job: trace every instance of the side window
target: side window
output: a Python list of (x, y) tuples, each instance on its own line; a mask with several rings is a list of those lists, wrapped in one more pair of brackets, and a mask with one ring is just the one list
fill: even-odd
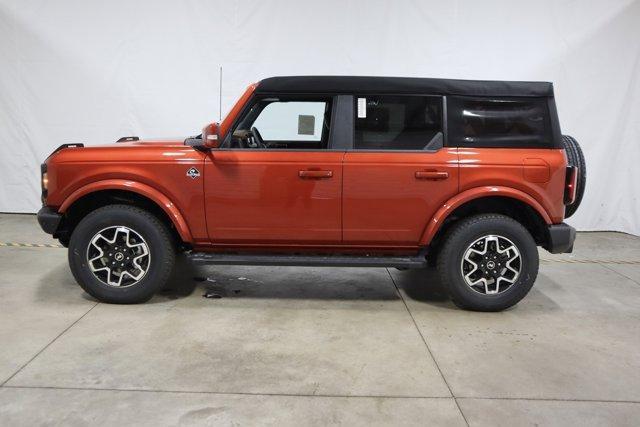
[(363, 150), (428, 150), (441, 148), (443, 143), (442, 120), (442, 98), (435, 96), (419, 96), (355, 95), (355, 126), (354, 149)]
[(321, 140), (325, 109), (327, 105), (326, 102), (271, 102), (262, 111), (253, 124), (253, 127), (258, 128), (263, 137), (267, 141), (313, 141), (317, 142)]
[(278, 98), (266, 98), (257, 101), (235, 129), (233, 133), (231, 144), (231, 148), (276, 149), (326, 149), (328, 144), (331, 110), (331, 100), (290, 100)]
[(458, 96), (449, 98), (449, 137), (450, 145), (472, 147), (507, 147), (518, 148), (550, 146), (552, 140), (547, 101), (543, 98), (487, 98)]

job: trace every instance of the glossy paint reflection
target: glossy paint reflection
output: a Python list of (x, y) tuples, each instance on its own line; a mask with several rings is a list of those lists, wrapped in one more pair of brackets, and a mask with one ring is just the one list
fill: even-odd
[[(258, 244), (307, 242), (318, 244), (340, 244), (341, 237), (342, 152), (331, 152), (259, 150), (217, 150), (211, 152), (205, 167), (205, 201), (210, 238), (214, 243), (249, 242)], [(300, 171), (318, 171), (331, 171), (333, 176), (325, 178), (300, 178)]]

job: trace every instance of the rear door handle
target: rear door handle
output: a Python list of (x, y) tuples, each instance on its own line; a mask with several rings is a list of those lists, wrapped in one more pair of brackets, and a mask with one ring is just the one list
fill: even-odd
[(444, 171), (416, 171), (415, 174), (415, 178), (417, 179), (428, 180), (443, 180), (448, 178), (449, 176), (448, 172)]
[(330, 178), (334, 175), (332, 170), (299, 170), (299, 177), (303, 179), (323, 179)]

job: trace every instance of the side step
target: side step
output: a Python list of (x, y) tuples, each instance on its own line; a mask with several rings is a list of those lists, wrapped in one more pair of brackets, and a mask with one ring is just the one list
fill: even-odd
[(340, 267), (385, 267), (408, 268), (422, 268), (427, 266), (426, 256), (382, 256), (342, 255), (338, 256), (324, 255), (252, 254), (236, 254), (201, 252), (193, 252), (186, 255), (189, 260), (198, 265), (254, 265), (277, 266), (317, 266)]

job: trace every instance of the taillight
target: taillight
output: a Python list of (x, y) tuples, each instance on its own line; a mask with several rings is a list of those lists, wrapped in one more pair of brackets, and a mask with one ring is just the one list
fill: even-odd
[(574, 203), (576, 198), (577, 190), (578, 173), (578, 168), (574, 166), (568, 166), (566, 169), (565, 185), (564, 200), (564, 205), (570, 205)]
[(41, 188), (42, 192), (41, 195), (41, 200), (44, 206), (46, 203), (46, 199), (48, 195), (48, 178), (47, 167), (46, 163), (42, 163), (44, 164), (41, 164)]

